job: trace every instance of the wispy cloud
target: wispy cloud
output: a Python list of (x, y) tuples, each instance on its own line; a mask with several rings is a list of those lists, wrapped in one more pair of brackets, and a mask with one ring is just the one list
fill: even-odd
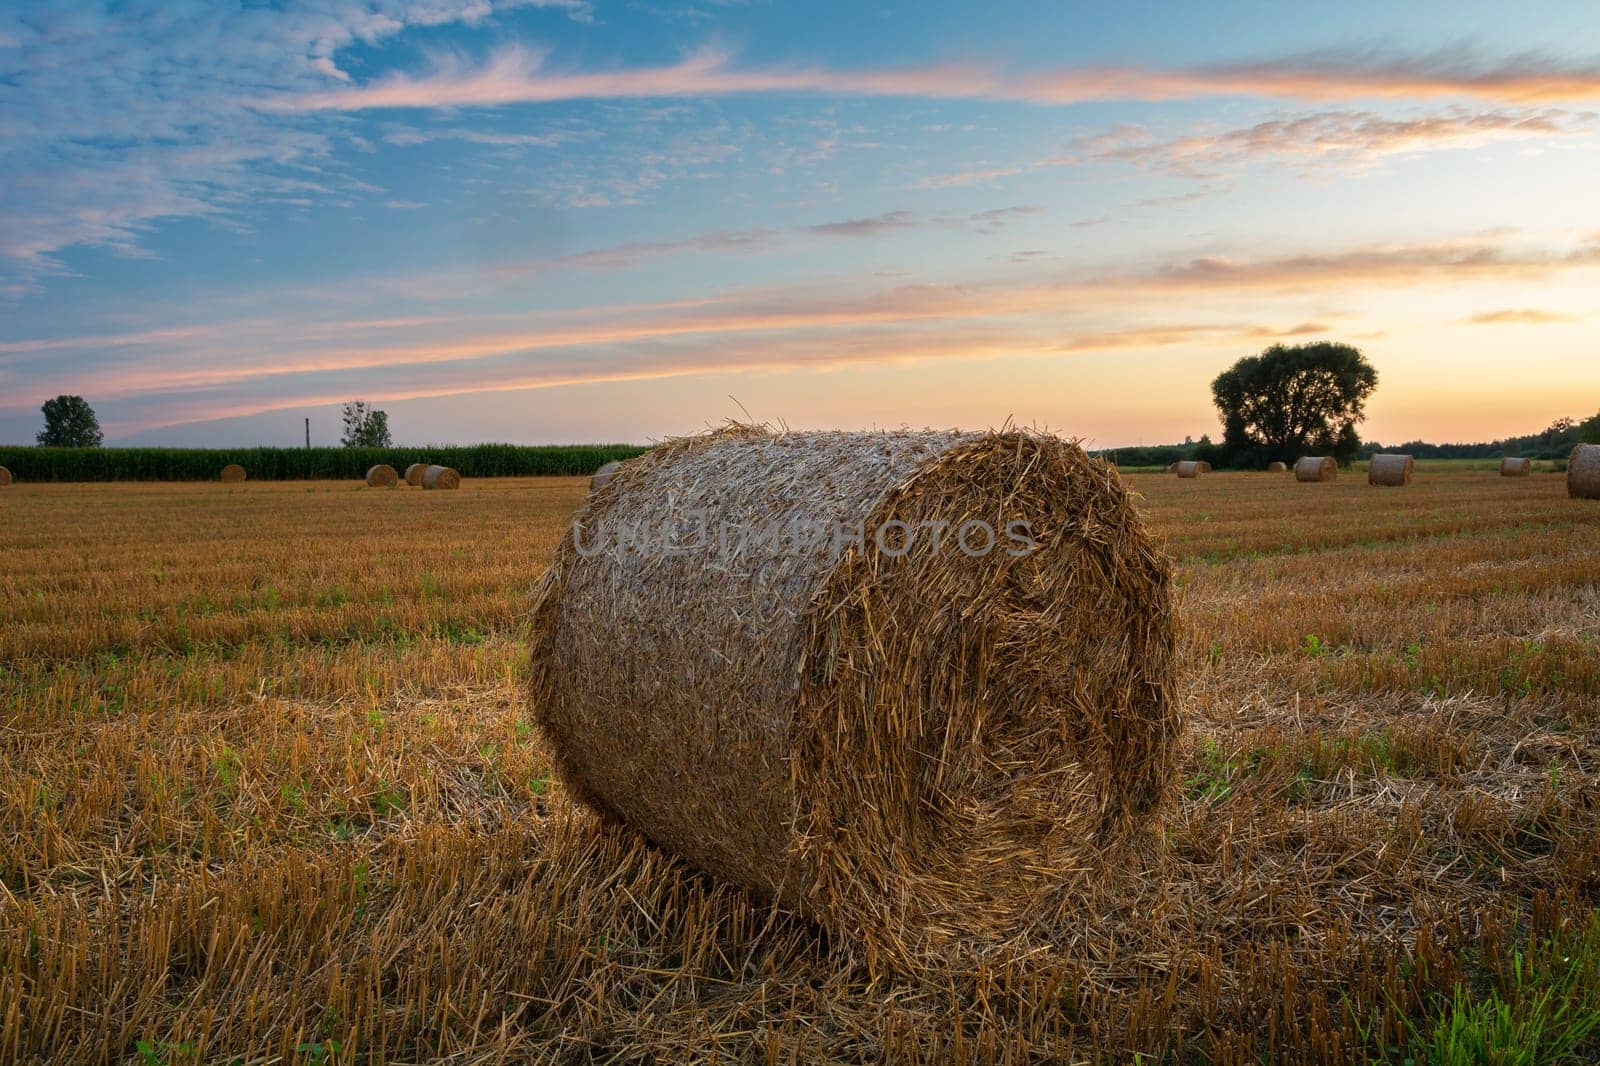
[(737, 66), (727, 52), (707, 47), (671, 65), (589, 71), (556, 68), (545, 51), (513, 45), (475, 66), (447, 56), (425, 74), (390, 74), (361, 85), (263, 98), (261, 107), (290, 111), (481, 106), (587, 99), (636, 99), (784, 93), (1001, 100), (1053, 105), (1109, 100), (1164, 100), (1233, 95), (1312, 100), (1468, 98), (1523, 105), (1600, 100), (1600, 60), (1574, 61), (1530, 53), (1493, 63), (1461, 50), (1413, 56), (1373, 51), (1330, 50), (1300, 56), (1172, 70), (1134, 67), (1089, 67), (1018, 73), (964, 63), (876, 70)]
[(1463, 320), (1463, 324), (1481, 325), (1486, 324), (1544, 324), (1567, 323), (1579, 321), (1578, 316), (1535, 309), (1505, 309), (1475, 314)]

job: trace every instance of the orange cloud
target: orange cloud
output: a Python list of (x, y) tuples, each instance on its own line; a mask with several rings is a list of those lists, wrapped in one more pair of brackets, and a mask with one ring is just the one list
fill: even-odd
[(1535, 324), (1568, 323), (1580, 320), (1576, 316), (1534, 309), (1506, 309), (1476, 314), (1464, 320), (1464, 324)]

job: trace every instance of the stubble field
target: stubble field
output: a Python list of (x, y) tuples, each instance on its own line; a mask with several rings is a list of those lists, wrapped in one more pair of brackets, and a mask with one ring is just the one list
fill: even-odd
[(1097, 899), (1052, 953), (913, 980), (871, 970), (840, 940), (707, 879), (567, 802), (522, 699), (529, 594), (586, 486), (579, 478), (471, 481), (458, 493), (365, 490), (348, 483), (13, 485), (0, 502), (0, 1058), (104, 1061), (1055, 1062), (1089, 1058), (1218, 1061), (1444, 1058), (1482, 1036), (1592, 1059), (1600, 960), (1600, 505), (1567, 499), (1562, 479), (1423, 467), (1411, 488), (1370, 489), (1361, 474), (1304, 486), (1283, 475), (1129, 476), (1154, 529), (1178, 561), (1184, 633), (1185, 758), (1161, 868)]

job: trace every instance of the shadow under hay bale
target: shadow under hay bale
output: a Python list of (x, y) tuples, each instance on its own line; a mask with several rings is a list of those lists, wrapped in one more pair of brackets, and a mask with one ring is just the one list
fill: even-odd
[(1295, 465), (1294, 471), (1297, 482), (1312, 483), (1334, 481), (1337, 477), (1337, 462), (1331, 457), (1317, 457), (1307, 456), (1299, 459)]
[(1083, 903), (1088, 889), (1155, 838), (1156, 814), (1173, 787), (1177, 714), (1170, 562), (1154, 545), (1118, 476), (1075, 445), (1035, 433), (777, 433), (736, 425), (704, 436), (674, 440), (629, 463), (626, 485), (590, 496), (558, 548), (534, 608), (531, 701), (565, 782), (579, 798), (702, 868), (815, 918), (869, 957), (911, 964), (927, 952), (986, 951), (1041, 935)]
[(1600, 499), (1600, 444), (1579, 444), (1572, 451), (1567, 468), (1567, 485), (1569, 498)]
[(609, 483), (620, 469), (622, 465), (621, 461), (614, 460), (606, 463), (597, 469), (591, 478), (589, 490), (592, 492)]
[(1208, 471), (1202, 468), (1202, 464), (1194, 461), (1180, 461), (1174, 465), (1177, 477), (1187, 479), (1195, 478)]
[(1278, 473), (1286, 472), (1288, 468), (1284, 462), (1280, 461), (1272, 461), (1267, 467), (1267, 472)]
[(378, 464), (368, 469), (365, 478), (367, 487), (390, 488), (396, 487), (399, 481), (399, 476), (393, 467), (386, 464)]
[(454, 490), (460, 488), (461, 478), (458, 472), (451, 468), (435, 465), (430, 465), (423, 471), (420, 481), (421, 487), (428, 490)]
[(1402, 486), (1411, 484), (1414, 476), (1414, 458), (1408, 454), (1379, 453), (1373, 456), (1369, 465), (1369, 484), (1381, 486)]
[(241, 483), (247, 479), (247, 472), (240, 464), (228, 464), (220, 471), (220, 480), (225, 483)]
[(408, 465), (403, 477), (408, 486), (419, 488), (422, 484), (422, 478), (430, 464), (419, 462)]
[(1524, 458), (1505, 457), (1501, 459), (1500, 470), (1500, 477), (1526, 477), (1531, 474), (1532, 466), (1532, 459)]

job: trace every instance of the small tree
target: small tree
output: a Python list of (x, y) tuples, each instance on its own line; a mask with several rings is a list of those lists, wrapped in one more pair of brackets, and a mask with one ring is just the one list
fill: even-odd
[(364, 401), (347, 402), (342, 410), (345, 430), (342, 444), (346, 447), (391, 447), (392, 441), (387, 422), (386, 412), (373, 408)]
[(1256, 356), (1243, 358), (1213, 381), (1213, 397), (1225, 428), (1224, 446), (1231, 463), (1255, 465), (1278, 459), (1291, 462), (1304, 454), (1329, 454), (1345, 465), (1355, 458), (1361, 442), (1355, 428), (1364, 418), (1364, 403), (1377, 386), (1377, 373), (1357, 348), (1341, 343), (1317, 342), (1294, 346), (1274, 345)]
[(45, 421), (44, 427), (36, 436), (37, 445), (45, 447), (99, 447), (102, 443), (102, 434), (96, 415), (83, 397), (74, 395), (61, 395), (44, 403), (41, 408)]

